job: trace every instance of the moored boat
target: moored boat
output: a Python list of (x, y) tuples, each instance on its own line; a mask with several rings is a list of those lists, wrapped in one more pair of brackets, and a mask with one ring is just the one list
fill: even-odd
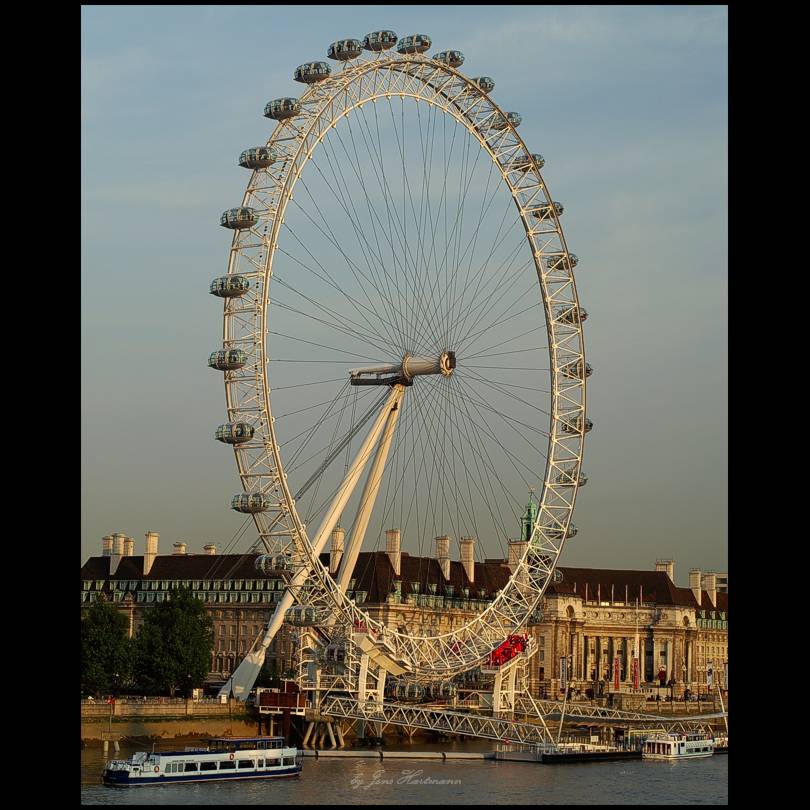
[(113, 760), (106, 763), (102, 778), (103, 783), (112, 786), (148, 785), (238, 779), (262, 779), (300, 775), (303, 764), (303, 752), (295, 747), (286, 747), (282, 737), (225, 737), (212, 739), (206, 748), (187, 748), (183, 751), (138, 752), (126, 760)]
[(652, 735), (645, 740), (641, 755), (646, 759), (673, 760), (707, 757), (714, 753), (715, 743), (714, 738), (706, 734), (698, 732), (691, 733), (660, 733)]

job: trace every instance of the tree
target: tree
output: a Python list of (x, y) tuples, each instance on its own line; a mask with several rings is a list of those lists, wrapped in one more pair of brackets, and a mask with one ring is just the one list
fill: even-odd
[(132, 657), (131, 641), (128, 637), (129, 620), (111, 604), (105, 601), (95, 601), (81, 619), (81, 679), (82, 691), (93, 693), (115, 693), (122, 682), (128, 678), (131, 671)]
[(146, 611), (135, 645), (135, 670), (138, 683), (147, 691), (174, 694), (179, 688), (186, 690), (201, 686), (210, 670), (210, 657), (214, 642), (212, 621), (202, 602), (194, 597), (188, 589), (180, 589), (172, 592), (170, 600), (156, 605)]

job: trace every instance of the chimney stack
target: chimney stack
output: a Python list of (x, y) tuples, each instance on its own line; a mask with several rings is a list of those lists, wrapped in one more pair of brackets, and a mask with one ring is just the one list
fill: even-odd
[(399, 577), (401, 573), (400, 529), (390, 529), (386, 531), (386, 552), (391, 562), (395, 576)]
[(436, 552), (436, 557), (440, 565), (444, 579), (449, 581), (450, 575), (450, 536), (440, 536), (435, 538)]
[(330, 562), (330, 574), (335, 575), (339, 568), (344, 551), (345, 534), (345, 530), (339, 527), (333, 529), (331, 537)]
[(145, 536), (146, 541), (143, 565), (143, 576), (148, 575), (158, 553), (158, 549), (159, 533), (148, 531)]
[(204, 547), (204, 552), (208, 555), (216, 555), (216, 544), (206, 544)]
[(134, 539), (131, 537), (126, 537), (124, 540), (124, 556), (130, 557), (134, 555)]
[(113, 535), (109, 535), (102, 538), (102, 556), (108, 557), (112, 555), (113, 545)]
[(689, 586), (699, 606), (701, 603), (701, 573), (700, 569), (690, 569), (689, 576)]
[(178, 541), (173, 544), (174, 551), (172, 555), (186, 555), (186, 546), (187, 544), (183, 541)]
[(528, 546), (528, 542), (521, 540), (508, 540), (508, 566), (513, 574), (517, 568), (520, 561)]
[(460, 537), (459, 542), (459, 552), (460, 560), (463, 566), (468, 579), (471, 584), (474, 583), (475, 561), (475, 538), (469, 537)]
[(669, 559), (663, 560), (660, 559), (656, 561), (656, 571), (661, 571), (667, 573), (670, 581), (674, 583), (674, 561)]
[(706, 590), (713, 606), (716, 607), (717, 603), (717, 595), (716, 574), (712, 573), (708, 573), (703, 576), (702, 583), (703, 589)]
[(113, 544), (109, 571), (110, 575), (113, 575), (117, 569), (120, 562), (124, 555), (124, 545), (125, 535), (117, 531), (112, 537)]

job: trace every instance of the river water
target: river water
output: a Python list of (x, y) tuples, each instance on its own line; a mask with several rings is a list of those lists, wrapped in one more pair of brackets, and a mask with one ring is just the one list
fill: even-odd
[[(305, 757), (302, 776), (290, 779), (110, 789), (99, 782), (105, 758), (99, 743), (81, 752), (81, 800), (83, 804), (217, 805), (356, 804), (414, 805), (423, 804), (610, 804), (728, 804), (728, 755), (675, 763), (642, 760), (554, 765), (516, 762), (432, 760), (320, 759)], [(462, 743), (414, 744), (412, 750), (490, 750), (485, 740)], [(115, 758), (127, 758), (139, 748), (123, 745)], [(169, 751), (191, 743), (157, 745)]]

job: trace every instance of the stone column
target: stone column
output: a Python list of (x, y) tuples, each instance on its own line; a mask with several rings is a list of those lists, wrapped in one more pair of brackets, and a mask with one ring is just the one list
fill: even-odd
[(580, 662), (579, 673), (580, 680), (587, 680), (587, 673), (586, 669), (587, 659), (587, 637), (580, 633), (579, 639), (580, 647)]
[(589, 637), (583, 634), (583, 645), (582, 668), (582, 677), (586, 682), (589, 678), (589, 670), (590, 666), (589, 655)]
[(673, 663), (674, 641), (671, 639), (666, 639), (666, 666), (667, 682), (669, 682), (673, 676)]
[(687, 675), (687, 683), (690, 684), (694, 681), (693, 664), (693, 642), (688, 640), (685, 642), (686, 646)]

